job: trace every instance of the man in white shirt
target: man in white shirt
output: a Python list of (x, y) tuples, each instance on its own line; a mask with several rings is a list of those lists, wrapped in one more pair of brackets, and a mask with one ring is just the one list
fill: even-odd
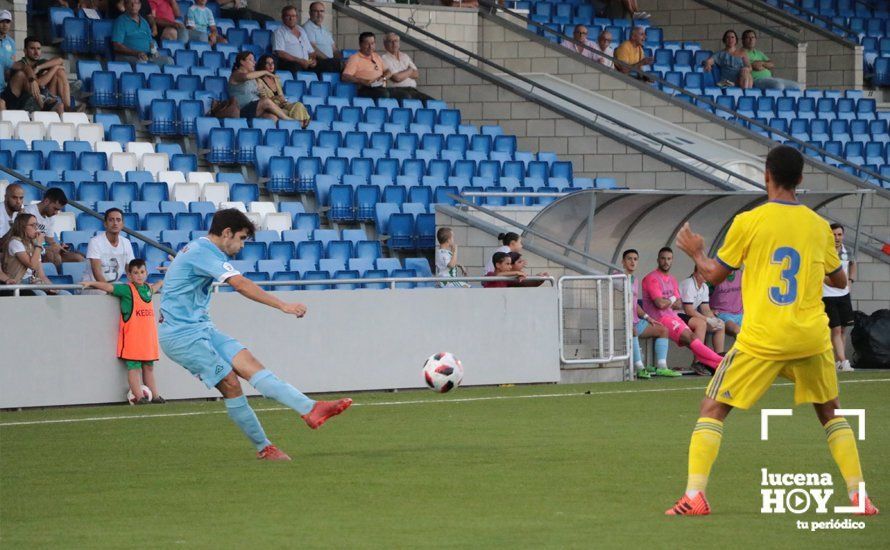
[(850, 292), (851, 288), (850, 284), (856, 279), (856, 264), (849, 256), (843, 243), (844, 233), (844, 226), (838, 223), (832, 223), (830, 227), (834, 236), (835, 244), (843, 271), (847, 274), (847, 288), (839, 289), (824, 283), (822, 295), (828, 320), (835, 357), (837, 370), (843, 372), (850, 372), (854, 370), (846, 356), (846, 341), (845, 328), (854, 324), (854, 317)]
[(55, 234), (53, 217), (64, 208), (68, 201), (63, 189), (53, 187), (46, 191), (42, 200), (38, 204), (26, 205), (22, 211), (34, 215), (38, 224), (38, 230), (45, 235), (45, 250), (43, 262), (52, 263), (60, 270), (62, 262), (80, 262), (85, 259), (81, 254), (69, 250), (69, 246), (58, 241)]
[[(105, 232), (95, 236), (89, 241), (86, 255), (91, 268), (84, 271), (83, 281), (94, 281), (112, 283), (119, 282), (126, 273), (126, 267), (135, 257), (131, 242), (121, 235), (124, 224), (123, 212), (117, 208), (111, 208), (106, 211), (104, 216)], [(102, 291), (92, 290), (81, 292), (85, 294), (106, 294)]]
[(707, 333), (711, 333), (713, 338), (712, 347), (717, 354), (723, 354), (725, 335), (724, 323), (711, 311), (709, 303), (709, 289), (704, 279), (696, 267), (693, 272), (692, 276), (681, 281), (679, 285), (680, 296), (684, 310), (678, 314), (687, 324), (694, 333), (696, 338), (704, 342)]
[(291, 71), (314, 71), (317, 63), (315, 50), (310, 42), (306, 32), (297, 23), (299, 16), (297, 8), (291, 5), (286, 5), (281, 12), (282, 21), (283, 25), (273, 32), (273, 50), (278, 59), (278, 68)]
[(614, 66), (612, 58), (614, 55), (615, 48), (611, 46), (612, 38), (611, 32), (607, 30), (604, 30), (600, 32), (594, 48), (598, 52), (606, 56), (595, 54), (594, 53), (593, 60), (608, 68), (613, 68)]
[(595, 60), (596, 43), (588, 39), (589, 32), (586, 26), (579, 24), (574, 27), (573, 36), (572, 40), (566, 39), (562, 41), (561, 45), (588, 59)]
[(342, 52), (336, 45), (334, 38), (330, 31), (323, 27), (326, 8), (324, 2), (314, 2), (309, 6), (310, 18), (303, 25), (304, 31), (316, 54), (316, 72), (342, 72)]
[(22, 211), (24, 199), (24, 190), (20, 184), (10, 184), (5, 191), (3, 207), (0, 211), (0, 237), (6, 234), (9, 230), (18, 213)]
[(391, 74), (388, 85), (391, 97), (402, 99), (408, 98), (425, 100), (431, 98), (416, 89), (419, 72), (409, 55), (400, 51), (400, 38), (396, 33), (390, 32), (384, 36), (385, 53), (381, 56)]

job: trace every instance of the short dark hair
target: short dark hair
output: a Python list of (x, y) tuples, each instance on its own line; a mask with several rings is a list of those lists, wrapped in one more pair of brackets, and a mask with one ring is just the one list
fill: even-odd
[(836, 222), (830, 224), (830, 229), (833, 231), (837, 229), (841, 229), (843, 232), (845, 229), (843, 225), (843, 224)]
[(299, 13), (299, 11), (296, 6), (288, 4), (288, 5), (283, 6), (281, 10), (281, 16), (283, 17), (286, 12), (293, 10), (298, 13)]
[(777, 185), (785, 189), (792, 190), (801, 182), (803, 169), (804, 160), (802, 154), (796, 149), (787, 145), (780, 145), (775, 147), (768, 153), (765, 164), (766, 170), (770, 173), (772, 181)]
[(139, 258), (137, 258), (132, 260), (127, 264), (126, 268), (127, 272), (135, 269), (141, 267), (146, 267), (146, 260)]
[(507, 232), (505, 233), (500, 233), (497, 238), (501, 241), (504, 246), (509, 246), (513, 242), (517, 241), (521, 238), (517, 233), (513, 232)]
[(107, 209), (104, 214), (104, 221), (108, 222), (109, 215), (115, 212), (120, 213), (122, 218), (124, 217), (124, 213), (121, 209), (114, 207)]
[(442, 227), (437, 230), (436, 237), (439, 244), (443, 244), (448, 241), (453, 234), (452, 228), (448, 227)]
[(501, 262), (506, 258), (510, 257), (511, 256), (507, 253), (503, 252), (495, 252), (492, 257), (492, 261), (493, 265), (496, 265)]
[(361, 44), (367, 38), (374, 38), (375, 34), (371, 32), (367, 31), (360, 33), (359, 38), (359, 44)]
[(212, 235), (221, 236), (224, 230), (227, 228), (231, 229), (234, 234), (242, 230), (247, 230), (249, 239), (255, 235), (256, 228), (246, 214), (235, 208), (218, 210), (213, 216), (208, 233)]
[(639, 257), (639, 253), (636, 249), (630, 248), (631, 249), (627, 249), (622, 252), (622, 260), (626, 259), (627, 256), (632, 253), (637, 254)]
[(52, 203), (59, 203), (63, 206), (67, 205), (68, 200), (66, 195), (62, 189), (57, 187), (53, 187), (48, 189), (44, 193), (43, 200)]
[(28, 35), (24, 40), (23, 47), (27, 48), (29, 44), (34, 42), (41, 43), (40, 39), (35, 36), (32, 35)]
[(673, 255), (673, 251), (671, 247), (666, 246), (659, 249), (658, 253), (659, 257), (663, 252), (669, 252)]
[(522, 254), (518, 252), (512, 251), (506, 254), (510, 256), (512, 262), (515, 264), (522, 256)]
[(752, 29), (747, 29), (742, 32), (742, 37), (744, 40), (744, 37), (750, 34), (755, 36), (756, 38), (756, 32)]

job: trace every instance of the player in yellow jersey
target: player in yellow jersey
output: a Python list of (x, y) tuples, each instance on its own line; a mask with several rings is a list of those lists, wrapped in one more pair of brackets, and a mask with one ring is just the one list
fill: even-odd
[(704, 239), (685, 224), (676, 237), (677, 246), (691, 257), (704, 277), (715, 286), (744, 264), (742, 287), (745, 322), (733, 348), (722, 361), (707, 389), (690, 442), (687, 493), (665, 513), (671, 515), (707, 515), (711, 511), (705, 495), (709, 474), (720, 447), (724, 419), (734, 407), (746, 409), (754, 405), (779, 374), (795, 382), (795, 404), (813, 403), (816, 413), (826, 432), (829, 448), (844, 478), (854, 507), (864, 498), (864, 515), (879, 513), (866, 495), (858, 491), (863, 478), (854, 433), (846, 420), (834, 412), (839, 409), (838, 386), (827, 317), (821, 300), (822, 284), (826, 274), (834, 287), (844, 288), (847, 281), (837, 254), (829, 224), (817, 214), (797, 201), (795, 190), (802, 180), (803, 157), (796, 149), (783, 145), (772, 149), (767, 156), (765, 174), (768, 203), (736, 216), (715, 259), (708, 258), (704, 252)]

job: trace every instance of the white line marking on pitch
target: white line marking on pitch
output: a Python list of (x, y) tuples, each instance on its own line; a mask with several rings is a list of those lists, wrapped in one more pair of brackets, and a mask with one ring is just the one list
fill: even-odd
[[(512, 396), (497, 396), (475, 397), (435, 400), (417, 400), (362, 403), (354, 403), (352, 407), (375, 406), (392, 406), (422, 404), (446, 404), (482, 401), (551, 398), (623, 394), (638, 393), (655, 393), (677, 391), (705, 390), (707, 386), (690, 386), (679, 388), (660, 388), (629, 390), (618, 390), (598, 392), (594, 392), (539, 394)], [(131, 419), (142, 419), (196, 416), (215, 414), (226, 414), (225, 410), (139, 415), (128, 415), (101, 417), (90, 417), (70, 419), (42, 420), (0, 423), (0, 428), (4, 427), (91, 422)], [(890, 382), (890, 378), (885, 379), (871, 379), (838, 381), (843, 383)], [(255, 408), (255, 412), (269, 412), (291, 410), (287, 407), (272, 407), (268, 408)], [(773, 386), (792, 386), (792, 383), (778, 383)]]

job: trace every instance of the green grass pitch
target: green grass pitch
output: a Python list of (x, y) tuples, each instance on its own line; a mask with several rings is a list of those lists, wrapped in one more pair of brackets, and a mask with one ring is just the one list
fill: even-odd
[[(271, 439), (295, 459), (288, 463), (262, 463), (216, 402), (171, 403), (165, 406), (68, 408), (0, 413), (0, 545), (4, 548), (297, 548), (333, 547), (380, 548), (453, 547), (478, 548), (646, 548), (710, 546), (725, 548), (819, 547), (879, 548), (890, 542), (890, 399), (890, 372), (859, 372), (841, 376), (842, 405), (867, 410), (867, 439), (858, 443), (869, 490), (883, 515), (864, 519), (865, 530), (810, 532), (797, 529), (796, 520), (816, 521), (845, 516), (808, 514), (764, 515), (760, 514), (760, 467), (776, 472), (830, 472), (838, 493), (844, 493), (843, 481), (830, 456), (822, 430), (809, 406), (796, 407), (793, 417), (773, 420), (768, 442), (760, 442), (760, 409), (731, 413), (708, 491), (714, 514), (704, 518), (666, 518), (663, 513), (685, 489), (687, 445), (706, 379), (655, 380), (631, 383), (460, 389), (444, 396), (425, 391), (355, 394), (356, 406), (313, 433), (293, 413), (266, 399), (251, 400)], [(786, 408), (792, 403), (791, 386), (775, 386), (758, 405), (764, 408)], [(833, 497), (831, 504), (848, 505), (845, 498)]]

